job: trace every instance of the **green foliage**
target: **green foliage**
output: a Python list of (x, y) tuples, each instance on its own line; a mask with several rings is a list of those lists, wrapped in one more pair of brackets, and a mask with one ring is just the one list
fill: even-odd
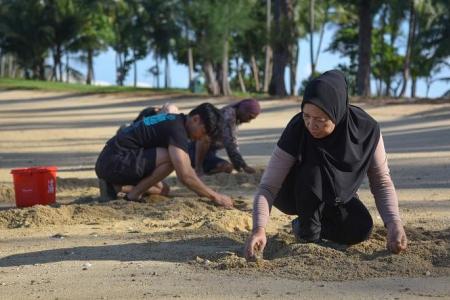
[(82, 22), (82, 26), (75, 40), (71, 44), (69, 48), (72, 52), (81, 51), (85, 52), (89, 51), (93, 51), (95, 57), (97, 55), (102, 51), (106, 51), (108, 45), (114, 38), (114, 33), (112, 29), (112, 18), (108, 15), (107, 6), (88, 0), (81, 0), (82, 4), (80, 8), (79, 14), (83, 17)]
[(75, 40), (83, 25), (83, 16), (79, 13), (80, 7), (79, 3), (71, 0), (47, 0), (44, 10), (44, 16), (52, 30), (50, 37), (52, 52), (54, 60), (54, 64), (52, 77), (56, 80), (57, 74), (56, 70), (59, 65), (60, 69), (60, 74), (62, 71), (61, 65), (62, 65), (61, 59), (64, 52), (70, 48), (71, 43)]
[(140, 14), (143, 16), (142, 21), (144, 23), (142, 26), (143, 30), (141, 35), (148, 41), (150, 41), (151, 48), (156, 57), (164, 58), (174, 51), (175, 42), (181, 33), (181, 28), (177, 26), (176, 22), (177, 6), (177, 2), (174, 0), (156, 0), (152, 1), (145, 1), (141, 3), (145, 13)]
[(384, 83), (384, 94), (389, 97), (398, 87), (392, 89), (392, 84), (402, 71), (404, 63), (404, 57), (399, 53), (396, 41), (400, 33), (399, 30), (401, 21), (405, 14), (405, 11), (408, 7), (406, 1), (394, 1), (390, 3), (381, 5), (379, 14), (375, 18), (375, 27), (372, 31), (372, 55), (371, 60), (372, 64), (371, 68), (374, 78), (378, 80), (378, 93), (383, 93), (383, 88), (382, 83)]
[(358, 48), (358, 32), (357, 27), (353, 24), (349, 24), (341, 27), (339, 31), (335, 34), (334, 38), (327, 49), (329, 51), (336, 53), (340, 53), (344, 57), (350, 58), (350, 64), (355, 66), (357, 62)]
[(17, 0), (15, 1), (2, 1), (1, 6), (2, 6), (0, 18), (0, 35), (3, 36), (0, 47), (8, 53), (14, 54), (17, 58), (19, 64), (25, 71), (27, 77), (39, 78), (44, 79), (44, 61), (47, 56), (48, 50), (51, 44), (52, 29), (45, 17), (45, 6), (43, 1), (33, 0)]
[(446, 64), (446, 60), (450, 55), (450, 9), (447, 1), (433, 1), (433, 4), (427, 1), (422, 3), (418, 8), (417, 24), (418, 30), (412, 52), (414, 56), (412, 60), (411, 70), (413, 77), (426, 77), (431, 75), (435, 71)]
[(250, 16), (251, 6), (249, 1), (241, 0), (231, 1), (209, 0), (192, 0), (186, 8), (186, 18), (189, 22), (190, 28), (194, 34), (195, 46), (194, 50), (202, 61), (207, 60), (217, 63), (222, 62), (224, 47), (224, 42), (237, 35), (242, 31), (250, 27), (252, 23)]
[[(279, 47), (289, 48), (290, 54), (297, 52), (292, 49), (301, 37), (305, 37), (309, 29), (309, 1), (287, 1), (292, 7), (293, 16), (282, 20), (277, 31), (272, 19), (271, 37), (266, 34), (266, 0), (147, 0), (0, 0), (0, 54), (12, 54), (26, 78), (49, 78), (45, 61), (52, 53), (54, 63), (53, 76), (58, 64), (62, 74), (62, 56), (69, 53), (75, 54), (92, 69), (94, 57), (110, 46), (117, 52), (117, 83), (122, 84), (133, 63), (151, 53), (159, 60), (172, 55), (178, 63), (188, 65), (188, 49), (192, 49), (195, 70), (200, 71), (205, 62), (211, 63), (215, 71), (223, 69), (224, 50), (228, 54), (233, 88), (239, 90), (235, 67), (236, 58), (240, 61), (246, 87), (250, 91), (256, 90), (251, 65), (255, 60), (260, 79), (264, 78), (265, 46), (269, 41), (275, 50)], [(372, 38), (371, 75), (389, 93), (395, 90), (391, 85), (400, 77), (405, 61), (403, 54), (408, 31), (402, 24), (408, 24), (411, 1), (394, 0), (390, 1), (372, 0), (373, 29)], [(423, 78), (429, 86), (437, 80), (436, 73), (446, 67), (450, 53), (450, 6), (448, 0), (414, 0), (416, 19), (414, 42), (411, 48), (410, 74), (413, 79)], [(347, 72), (351, 79), (356, 75), (358, 56), (358, 6), (360, 2), (356, 0), (316, 0), (314, 6), (314, 34), (319, 33), (324, 24), (334, 23), (338, 29), (328, 49), (349, 59), (350, 64), (336, 66)], [(302, 60), (309, 51), (302, 48)], [(272, 16), (275, 2), (272, 0)]]
[(116, 0), (111, 6), (111, 21), (114, 34), (113, 39), (110, 43), (110, 46), (117, 52), (117, 76), (116, 81), (118, 85), (123, 85), (125, 79), (131, 67), (134, 62), (145, 57), (148, 53), (149, 37), (144, 34), (147, 27), (148, 17), (147, 11), (140, 1), (132, 0)]
[[(250, 76), (252, 63), (252, 58), (254, 58), (257, 68), (259, 71), (257, 75), (262, 80), (264, 74), (265, 52), (264, 50), (269, 38), (266, 32), (266, 8), (259, 1), (253, 3), (248, 18), (248, 27), (236, 33), (233, 37), (231, 47), (231, 57), (239, 59), (242, 59), (243, 63), (241, 67), (243, 73), (246, 89), (249, 91), (257, 92), (254, 76)], [(240, 90), (239, 82), (237, 80), (236, 70), (234, 69), (235, 74), (230, 82), (232, 90)], [(244, 68), (246, 64), (249, 68)], [(259, 85), (263, 85), (261, 81)]]
[(259, 56), (260, 59), (264, 59), (264, 48), (267, 43), (268, 38), (266, 33), (265, 22), (266, 22), (265, 7), (257, 3), (252, 6), (250, 10), (243, 30), (237, 31), (233, 37), (232, 55), (242, 58), (244, 61), (249, 62), (252, 55)]
[(309, 78), (302, 80), (301, 84), (299, 88), (298, 95), (303, 95), (305, 91), (305, 89), (310, 80), (320, 75), (321, 73), (316, 71), (315, 73), (310, 75), (310, 78)]

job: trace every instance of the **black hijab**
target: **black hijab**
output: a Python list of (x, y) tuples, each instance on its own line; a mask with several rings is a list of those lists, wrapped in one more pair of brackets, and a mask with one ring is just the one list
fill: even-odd
[(300, 139), (301, 144), (299, 148), (302, 156), (302, 162), (299, 167), (301, 171), (297, 173), (300, 177), (298, 181), (300, 193), (306, 195), (314, 194), (321, 200), (334, 204), (347, 202), (355, 195), (367, 171), (380, 137), (380, 130), (377, 122), (360, 108), (349, 105), (346, 79), (343, 73), (335, 69), (324, 73), (308, 83), (305, 90), (302, 107), (307, 103), (315, 105), (324, 111), (335, 124), (335, 130), (328, 136), (321, 139), (314, 138), (309, 132), (303, 122), (303, 114), (301, 113)]

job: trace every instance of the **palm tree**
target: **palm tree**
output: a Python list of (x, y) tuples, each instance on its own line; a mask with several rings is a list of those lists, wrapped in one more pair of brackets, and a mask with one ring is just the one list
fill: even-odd
[(403, 82), (399, 97), (404, 97), (406, 90), (407, 83), (410, 75), (410, 70), (411, 56), (412, 48), (416, 34), (417, 29), (416, 22), (416, 15), (415, 0), (409, 0), (410, 9), (409, 10), (409, 30), (407, 42), (406, 52), (404, 61), (404, 65), (402, 74), (403, 78)]
[(360, 0), (358, 6), (359, 25), (358, 38), (358, 69), (356, 78), (356, 82), (357, 94), (361, 96), (367, 97), (371, 95), (370, 85), (371, 63), (371, 47), (372, 25), (372, 0)]
[(271, 10), (272, 4), (271, 0), (266, 0), (266, 37), (265, 56), (265, 60), (264, 83), (264, 87), (263, 91), (266, 93), (268, 92), (269, 86), (271, 79), (272, 75), (271, 73), (272, 67), (272, 59), (273, 55), (270, 38), (271, 36), (271, 21), (272, 17)]
[(143, 2), (143, 8), (146, 13), (145, 19), (142, 20), (146, 23), (142, 25), (142, 32), (146, 33), (142, 35), (146, 41), (136, 42), (137, 45), (141, 44), (141, 47), (147, 43), (154, 55), (156, 61), (163, 60), (165, 64), (165, 71), (164, 84), (165, 88), (168, 88), (170, 84), (169, 57), (174, 51), (175, 40), (177, 40), (181, 33), (181, 29), (175, 24), (177, 4), (173, 1), (157, 0), (159, 1)]
[(0, 33), (3, 37), (2, 42), (2, 48), (5, 52), (13, 54), (17, 58), (17, 62), (24, 70), (26, 78), (45, 79), (45, 59), (51, 43), (52, 29), (49, 25), (45, 17), (45, 3), (37, 0), (18, 0), (16, 1), (10, 1), (2, 3), (2, 7), (0, 19)]
[(80, 7), (78, 3), (72, 0), (48, 0), (45, 9), (45, 15), (48, 21), (49, 26), (51, 26), (52, 30), (51, 39), (54, 64), (52, 72), (52, 78), (58, 81), (57, 70), (59, 67), (59, 81), (62, 81), (62, 58), (63, 54), (69, 46), (77, 37), (82, 27), (82, 14), (80, 14)]
[[(449, 9), (441, 0), (434, 3), (427, 1), (418, 1), (416, 5), (415, 29), (414, 42), (411, 47), (410, 72), (412, 82), (411, 89), (411, 97), (415, 97), (417, 78), (425, 78), (428, 89), (435, 80), (433, 76), (439, 72), (442, 68), (448, 66), (447, 58), (450, 54), (450, 50), (444, 46), (450, 46), (448, 40), (448, 33), (450, 33), (449, 16), (448, 17)], [(447, 39), (443, 38), (446, 32), (447, 32)], [(439, 28), (436, 33), (435, 28)], [(436, 35), (438, 31), (440, 34)]]
[(273, 52), (273, 68), (271, 81), (269, 87), (269, 95), (283, 96), (287, 95), (284, 76), (285, 69), (289, 61), (290, 54), (289, 51), (291, 44), (296, 41), (296, 40), (292, 31), (294, 20), (293, 0), (274, 0), (274, 23), (273, 46), (272, 44)]

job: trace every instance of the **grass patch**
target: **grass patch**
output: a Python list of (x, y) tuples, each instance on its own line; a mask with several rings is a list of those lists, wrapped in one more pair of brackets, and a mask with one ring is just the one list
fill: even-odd
[(234, 91), (233, 89), (232, 95), (239, 98), (252, 98), (260, 100), (266, 99), (270, 99), (271, 98), (267, 93), (257, 92), (250, 92), (244, 93), (240, 91)]
[[(166, 89), (162, 88), (150, 88), (126, 86), (100, 86), (81, 84), (56, 82), (35, 80), (0, 78), (0, 90), (33, 90), (48, 91), (71, 92), (82, 94), (97, 94), (120, 93), (147, 94), (193, 94), (188, 89), (176, 88), (170, 88)], [(237, 90), (232, 93), (233, 97), (238, 99), (253, 98), (260, 100), (280, 99), (280, 97), (270, 96), (265, 93), (255, 93), (251, 92), (245, 93)], [(195, 94), (197, 96), (209, 96), (206, 92)], [(296, 96), (293, 98), (299, 100)]]
[(125, 86), (98, 86), (82, 84), (67, 83), (20, 79), (0, 78), (0, 90), (34, 90), (51, 91), (72, 92), (76, 92), (82, 94), (122, 93), (185, 93), (183, 94), (190, 93), (188, 89), (174, 88), (164, 89), (135, 87)]

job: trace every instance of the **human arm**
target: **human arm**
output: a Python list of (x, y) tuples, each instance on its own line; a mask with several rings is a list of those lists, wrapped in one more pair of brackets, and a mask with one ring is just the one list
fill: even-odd
[(209, 149), (211, 144), (209, 139), (210, 138), (206, 137), (202, 139), (195, 142), (195, 170), (197, 174), (197, 175), (201, 176), (204, 172), (203, 167), (204, 160), (207, 153)]
[(177, 114), (179, 113), (179, 110), (177, 106), (171, 103), (167, 102), (161, 107), (160, 112), (164, 113)]
[(263, 175), (257, 192), (254, 198), (253, 215), (253, 229), (251, 234), (246, 243), (245, 250), (245, 254), (248, 259), (255, 255), (255, 251), (262, 252), (266, 244), (265, 228), (269, 220), (270, 212), (272, 204), (282, 185), (287, 175), (291, 168), (295, 163), (296, 158), (283, 150), (276, 145), (267, 167)]
[(217, 204), (226, 208), (230, 208), (233, 207), (233, 202), (231, 198), (225, 195), (216, 192), (204, 184), (198, 177), (195, 172), (192, 168), (190, 164), (190, 160), (188, 154), (180, 148), (169, 144), (168, 150), (170, 159), (173, 166), (180, 181), (190, 189), (199, 195), (206, 197), (210, 199)]
[(387, 229), (387, 249), (394, 253), (398, 253), (406, 249), (407, 245), (407, 238), (400, 217), (398, 205), (398, 200), (393, 182), (390, 175), (383, 139), (380, 134), (380, 138), (367, 173), (368, 175), (371, 192), (374, 196), (376, 205), (379, 213)]
[(223, 145), (232, 164), (234, 168), (238, 171), (243, 170), (248, 173), (254, 173), (255, 171), (254, 169), (248, 166), (239, 151), (236, 134), (237, 129), (236, 126), (236, 113), (233, 108), (229, 108), (223, 112), (224, 118), (223, 130), (222, 135), (222, 139)]

